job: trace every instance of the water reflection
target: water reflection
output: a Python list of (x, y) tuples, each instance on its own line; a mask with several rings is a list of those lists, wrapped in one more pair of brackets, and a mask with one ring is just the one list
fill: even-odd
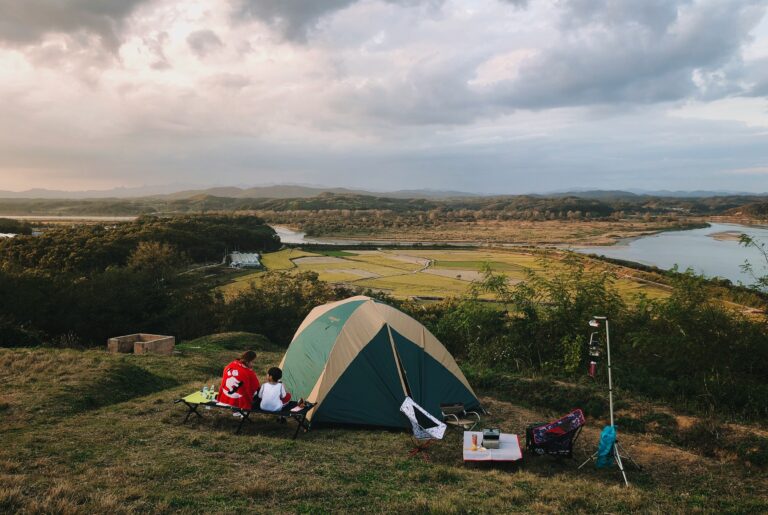
[(574, 249), (579, 252), (596, 254), (618, 259), (632, 261), (665, 269), (670, 269), (676, 265), (682, 270), (689, 268), (702, 275), (728, 279), (735, 283), (752, 284), (754, 280), (739, 268), (747, 260), (753, 265), (758, 276), (766, 274), (765, 260), (757, 250), (740, 245), (738, 237), (742, 232), (768, 244), (768, 228), (755, 227), (733, 224), (712, 224), (708, 228), (662, 233), (629, 240), (618, 245), (607, 247), (589, 247)]

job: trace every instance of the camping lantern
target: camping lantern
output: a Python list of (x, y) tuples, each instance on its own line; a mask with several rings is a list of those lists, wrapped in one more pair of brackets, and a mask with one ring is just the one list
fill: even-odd
[(588, 348), (588, 352), (590, 360), (589, 362), (588, 373), (590, 377), (594, 378), (596, 375), (596, 369), (599, 358), (601, 353), (600, 348), (600, 342), (599, 337), (595, 336), (599, 333), (595, 332), (591, 332)]

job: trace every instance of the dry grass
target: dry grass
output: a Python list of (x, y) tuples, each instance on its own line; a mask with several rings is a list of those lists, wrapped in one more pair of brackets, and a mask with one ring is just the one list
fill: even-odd
[(525, 221), (515, 220), (503, 221), (479, 220), (477, 221), (456, 222), (446, 221), (433, 228), (416, 225), (407, 228), (397, 227), (380, 227), (372, 231), (363, 227), (357, 231), (324, 234), (323, 237), (338, 239), (362, 239), (374, 241), (402, 241), (474, 243), (479, 242), (533, 244), (561, 244), (610, 245), (623, 238), (639, 236), (678, 226), (680, 222), (628, 220), (614, 221), (569, 221), (561, 220), (539, 221)]
[[(291, 429), (266, 417), (256, 418), (240, 436), (232, 434), (236, 420), (222, 412), (207, 411), (203, 420), (180, 425), (184, 410), (171, 401), (215, 379), (222, 366), (244, 347), (257, 347), (258, 373), (277, 362), (282, 354), (252, 335), (235, 334), (210, 337), (179, 346), (183, 354), (171, 357), (109, 355), (102, 351), (0, 350), (0, 377), (15, 420), (1, 419), (4, 443), (0, 450), (0, 511), (6, 513), (161, 512), (215, 513), (254, 512), (403, 512), (407, 513), (530, 512), (542, 513), (583, 512), (759, 512), (768, 509), (765, 487), (766, 475), (733, 463), (715, 461), (656, 440), (650, 435), (623, 435), (623, 442), (647, 470), (632, 473), (633, 489), (620, 488), (616, 470), (575, 469), (575, 463), (528, 457), (521, 467), (509, 469), (467, 467), (461, 461), (460, 433), (452, 432), (432, 450), (432, 463), (406, 457), (410, 442), (404, 432), (377, 429), (320, 427), (291, 441)], [(491, 396), (481, 396), (492, 414), (484, 423), (521, 434), (528, 423), (554, 416), (551, 412), (527, 409)], [(172, 378), (177, 382), (145, 391), (138, 382), (122, 384), (119, 380), (126, 363), (149, 377)], [(76, 396), (61, 395), (65, 391), (91, 392), (94, 385), (107, 393), (104, 403), (84, 409)], [(596, 444), (601, 422), (590, 419), (578, 455), (589, 453)]]

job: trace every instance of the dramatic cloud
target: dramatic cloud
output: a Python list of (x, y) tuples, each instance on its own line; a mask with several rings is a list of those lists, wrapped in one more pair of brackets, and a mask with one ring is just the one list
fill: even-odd
[(705, 1), (694, 3), (687, 1), (677, 3), (667, 0), (646, 0), (642, 2), (618, 2), (611, 0), (572, 0), (562, 15), (562, 38), (557, 45), (525, 63), (507, 98), (512, 104), (538, 107), (613, 103), (617, 102), (654, 103), (702, 95), (721, 96), (739, 91), (739, 86), (728, 82), (722, 74), (728, 66), (740, 65), (739, 49), (749, 40), (749, 34), (765, 12), (764, 2), (738, 1), (733, 2)]
[(96, 35), (111, 49), (120, 45), (119, 36), (125, 20), (137, 6), (148, 0), (72, 0), (68, 1), (54, 0), (0, 0), (0, 39), (6, 43), (23, 45), (38, 42), (47, 34), (56, 33), (74, 34), (79, 33)]
[(340, 10), (356, 2), (358, 0), (325, 0), (321, 1), (307, 0), (243, 0), (242, 5), (242, 12), (259, 18), (276, 27), (289, 39), (301, 41), (305, 41), (307, 34), (323, 16)]
[[(305, 42), (309, 34), (317, 25), (323, 17), (328, 16), (359, 2), (359, 0), (241, 0), (241, 8), (238, 14), (247, 14), (263, 20), (279, 30), (287, 39), (300, 42)], [(421, 5), (436, 8), (442, 5), (445, 0), (382, 0), (388, 3), (408, 7), (413, 7)], [(516, 5), (525, 5), (528, 0), (504, 0)]]
[(546, 190), (577, 186), (685, 188), (687, 184), (711, 188), (767, 190), (764, 173), (738, 173), (733, 170), (762, 170), (768, 162), (768, 20), (765, 1), (651, 0), (632, 2), (613, 0), (120, 0), (0, 0), (0, 175), (0, 190), (37, 186), (87, 188), (148, 183), (249, 184), (285, 181), (390, 188), (428, 187), (492, 192)]

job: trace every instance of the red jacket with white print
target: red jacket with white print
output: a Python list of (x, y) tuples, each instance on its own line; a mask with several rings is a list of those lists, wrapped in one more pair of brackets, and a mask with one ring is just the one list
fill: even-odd
[(237, 359), (225, 367), (219, 391), (218, 400), (219, 402), (246, 410), (251, 410), (254, 394), (258, 391), (260, 384), (256, 373)]

